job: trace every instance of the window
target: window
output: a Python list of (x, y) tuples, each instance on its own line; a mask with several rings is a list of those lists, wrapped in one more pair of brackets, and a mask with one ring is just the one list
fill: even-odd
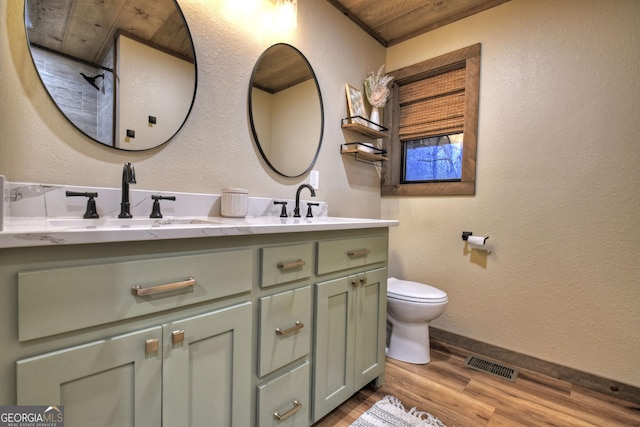
[(463, 133), (458, 133), (410, 140), (402, 142), (403, 168), (402, 183), (425, 182), (460, 181), (462, 176)]
[(394, 79), (385, 126), (390, 129), (390, 137), (384, 141), (388, 159), (383, 166), (381, 196), (422, 196), (475, 195), (475, 177), (479, 92), (480, 43), (390, 73)]

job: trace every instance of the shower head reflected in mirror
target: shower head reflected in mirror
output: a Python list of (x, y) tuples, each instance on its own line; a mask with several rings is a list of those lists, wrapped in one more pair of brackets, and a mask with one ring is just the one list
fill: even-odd
[(104, 73), (102, 74), (97, 75), (93, 76), (88, 76), (81, 72), (80, 73), (88, 83), (92, 85), (95, 89), (100, 91), (100, 88), (97, 86), (96, 81), (97, 78), (102, 78), (104, 82)]

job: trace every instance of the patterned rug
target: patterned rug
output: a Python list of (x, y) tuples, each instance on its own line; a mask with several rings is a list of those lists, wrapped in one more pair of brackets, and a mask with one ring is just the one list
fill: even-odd
[(352, 422), (351, 427), (447, 427), (431, 414), (427, 412), (418, 411), (415, 407), (407, 412), (398, 398), (388, 395), (381, 400), (377, 402), (353, 423)]

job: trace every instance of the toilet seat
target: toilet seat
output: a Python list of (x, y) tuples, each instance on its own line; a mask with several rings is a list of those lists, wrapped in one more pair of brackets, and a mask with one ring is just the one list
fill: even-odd
[(388, 298), (417, 303), (430, 304), (438, 304), (448, 302), (447, 294), (443, 291), (432, 286), (421, 283), (411, 281), (401, 280), (394, 278), (389, 278), (387, 282), (387, 294)]

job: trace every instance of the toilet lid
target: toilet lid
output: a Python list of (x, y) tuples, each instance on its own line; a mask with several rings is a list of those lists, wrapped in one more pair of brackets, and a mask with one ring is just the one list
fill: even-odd
[(443, 291), (432, 286), (421, 283), (411, 281), (401, 280), (394, 278), (389, 278), (387, 282), (387, 293), (388, 297), (408, 301), (430, 303), (440, 303), (448, 301), (447, 294)]

